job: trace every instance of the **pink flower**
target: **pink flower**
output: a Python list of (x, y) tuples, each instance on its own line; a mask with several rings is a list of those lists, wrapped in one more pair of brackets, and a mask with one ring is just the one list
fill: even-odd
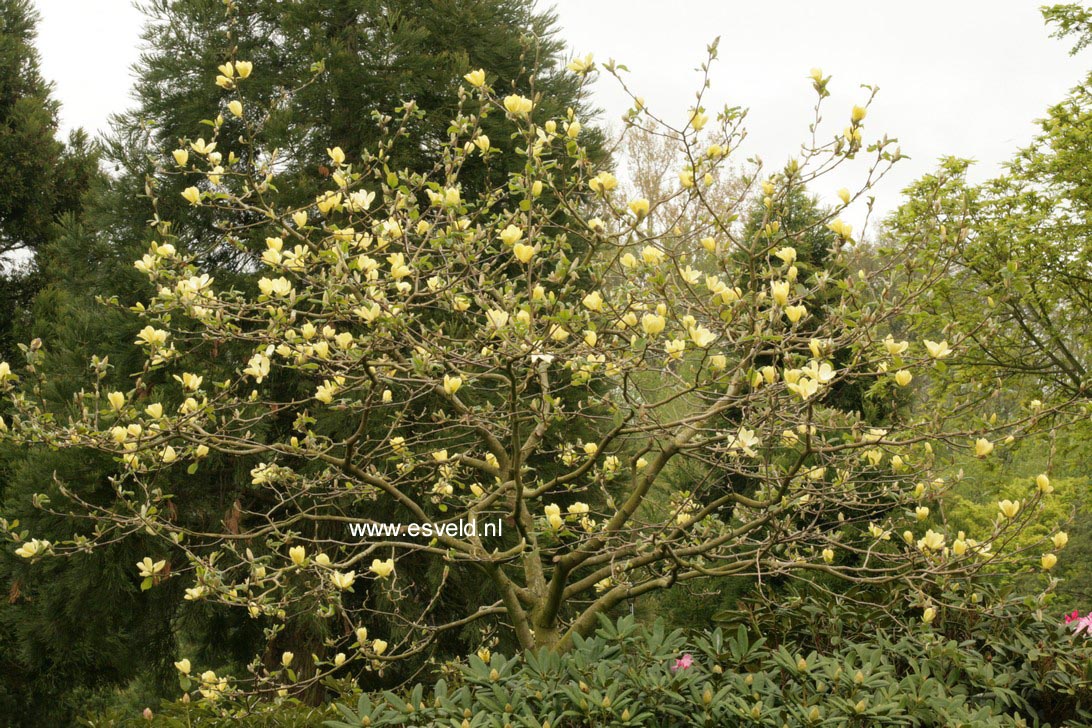
[(672, 671), (675, 671), (687, 669), (691, 667), (693, 663), (693, 659), (691, 654), (687, 653), (680, 658), (676, 659), (674, 666), (671, 667)]
[(1092, 610), (1084, 617), (1080, 616), (1078, 610), (1075, 609), (1073, 612), (1065, 616), (1065, 624), (1072, 626), (1075, 634), (1080, 634), (1084, 632), (1092, 637)]

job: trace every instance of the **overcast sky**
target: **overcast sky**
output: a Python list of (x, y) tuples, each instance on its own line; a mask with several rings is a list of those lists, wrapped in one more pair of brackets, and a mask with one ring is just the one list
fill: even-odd
[[(911, 0), (872, 2), (808, 0), (556, 0), (564, 37), (576, 54), (594, 53), (597, 61), (614, 58), (630, 68), (628, 82), (654, 110), (676, 119), (692, 104), (707, 43), (721, 35), (720, 60), (713, 69), (710, 108), (726, 103), (750, 108), (746, 154), (758, 154), (775, 167), (784, 162), (804, 138), (814, 97), (807, 75), (812, 66), (834, 76), (826, 117), (840, 130), (852, 104), (866, 98), (861, 83), (877, 84), (881, 91), (866, 122), (867, 133), (894, 135), (913, 159), (902, 164), (876, 192), (881, 210), (897, 206), (899, 189), (933, 167), (938, 156), (953, 154), (979, 160), (979, 176), (995, 173), (1016, 148), (1028, 142), (1036, 130), (1032, 122), (1085, 76), (1092, 55), (1068, 56), (1068, 44), (1049, 38), (1034, 0)], [(43, 18), (38, 35), (44, 75), (55, 83), (64, 128), (104, 129), (108, 115), (130, 104), (131, 66), (138, 60), (141, 17), (128, 0), (35, 0)], [(612, 121), (629, 105), (611, 78), (597, 82), (595, 99)], [(835, 189), (854, 180), (848, 174), (833, 178), (818, 193), (831, 200)]]

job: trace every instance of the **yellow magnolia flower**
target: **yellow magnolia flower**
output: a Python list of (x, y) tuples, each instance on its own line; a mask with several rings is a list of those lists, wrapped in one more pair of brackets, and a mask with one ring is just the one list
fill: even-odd
[(994, 448), (994, 444), (985, 438), (978, 438), (975, 442), (975, 455), (979, 458), (984, 458), (990, 454)]
[(16, 555), (26, 559), (30, 559), (43, 554), (49, 550), (51, 543), (47, 540), (33, 539), (23, 543), (20, 547), (15, 550)]
[(121, 392), (114, 391), (107, 394), (108, 401), (112, 409), (119, 411), (124, 407), (126, 400), (125, 395)]
[(643, 316), (641, 322), (643, 331), (650, 336), (655, 336), (662, 332), (666, 325), (666, 321), (664, 317), (653, 313), (648, 313)]
[(579, 75), (584, 75), (591, 71), (594, 67), (593, 58), (592, 54), (589, 54), (582, 59), (580, 58), (575, 58), (566, 65), (567, 69)]
[(529, 99), (520, 95), (513, 94), (505, 97), (503, 101), (504, 108), (513, 116), (525, 116), (530, 113), (533, 107), (533, 102)]
[(346, 590), (350, 589), (355, 581), (355, 571), (351, 571), (346, 573), (335, 571), (330, 574), (330, 580), (335, 587), (340, 590)]
[(534, 256), (536, 252), (536, 247), (522, 243), (518, 243), (513, 246), (513, 255), (522, 263), (527, 264)]
[(593, 291), (582, 298), (582, 303), (587, 309), (598, 312), (602, 312), (604, 301), (599, 291)]
[(372, 645), (372, 648), (376, 655), (380, 656), (386, 651), (388, 647), (388, 643), (386, 641), (379, 639), (375, 639)]
[(258, 281), (259, 291), (266, 296), (275, 296), (286, 297), (292, 295), (293, 287), (290, 281), (283, 277), (279, 277), (275, 279), (263, 278)]
[(328, 191), (316, 198), (316, 205), (322, 215), (327, 216), (341, 204), (343, 198), (341, 194)]
[(894, 377), (896, 382), (899, 386), (904, 387), (910, 384), (914, 376), (907, 370), (900, 370), (895, 373)]
[(195, 141), (190, 143), (190, 147), (198, 154), (207, 155), (212, 154), (217, 146), (215, 142), (206, 143), (203, 138), (200, 138)]
[(192, 391), (198, 390), (203, 382), (203, 377), (201, 376), (186, 372), (180, 376), (176, 375), (174, 378), (182, 384), (185, 390)]
[(795, 248), (790, 246), (785, 246), (775, 251), (774, 250), (774, 255), (781, 260), (787, 265), (793, 265), (797, 258), (797, 252)]
[(931, 624), (935, 620), (936, 614), (936, 610), (932, 607), (927, 607), (923, 612), (922, 616), (922, 620), (926, 625)]
[(658, 266), (663, 262), (665, 255), (663, 251), (651, 245), (646, 245), (641, 252), (641, 258), (646, 265), (653, 266)]
[(895, 356), (901, 355), (903, 353), (908, 349), (909, 345), (908, 341), (896, 342), (889, 334), (884, 341), (885, 348), (890, 355)]
[(150, 557), (146, 557), (136, 564), (141, 577), (146, 578), (154, 576), (162, 571), (166, 566), (166, 561), (162, 560), (154, 562)]
[(851, 118), (852, 122), (857, 123), (861, 121), (866, 117), (867, 111), (866, 109), (860, 106), (854, 105), (851, 112)]
[(483, 86), (485, 82), (485, 71), (479, 68), (479, 69), (469, 72), (462, 77), (473, 87), (479, 88)]
[(705, 126), (708, 121), (708, 117), (702, 108), (696, 108), (691, 110), (690, 120), (690, 124), (695, 131), (699, 131)]
[(922, 550), (927, 550), (938, 551), (944, 547), (945, 541), (945, 536), (930, 529), (926, 533), (923, 538), (918, 541), (918, 547)]
[(237, 100), (233, 100), (228, 103), (228, 109), (235, 117), (240, 118), (243, 116), (243, 106), (241, 102)]
[(235, 71), (239, 78), (246, 79), (251, 75), (253, 68), (253, 63), (246, 61), (236, 61), (234, 64)]
[(189, 660), (184, 657), (182, 660), (174, 662), (174, 665), (178, 671), (184, 675), (189, 675), (191, 671), (191, 664)]
[(610, 173), (605, 171), (601, 171), (594, 177), (589, 180), (588, 184), (590, 189), (598, 194), (604, 194), (614, 189), (618, 183), (616, 178)]
[(643, 218), (649, 213), (650, 205), (649, 201), (644, 198), (638, 198), (629, 202), (628, 207), (631, 212), (639, 219)]
[(560, 514), (560, 506), (556, 504), (547, 504), (544, 508), (545, 515), (550, 526), (553, 530), (558, 530), (562, 527), (564, 522), (562, 517)]
[(151, 326), (146, 326), (137, 334), (137, 340), (133, 343), (146, 344), (154, 347), (163, 346), (166, 342), (169, 335), (167, 331), (155, 328)]
[(587, 514), (590, 510), (588, 505), (585, 503), (577, 501), (567, 507), (567, 512), (572, 515), (577, 516), (581, 516)]
[(819, 389), (819, 382), (809, 377), (803, 377), (799, 378), (795, 381), (790, 381), (786, 376), (786, 388), (798, 395), (801, 399), (805, 401), (809, 399), (817, 393)]
[(374, 559), (369, 569), (373, 573), (379, 578), (386, 578), (395, 571), (395, 562), (393, 558), (389, 558), (385, 560)]
[(489, 324), (493, 329), (498, 330), (504, 327), (509, 322), (509, 314), (503, 310), (497, 309), (492, 309), (486, 312), (486, 317)]
[(1052, 542), (1056, 550), (1062, 550), (1067, 545), (1069, 538), (1067, 532), (1061, 531), (1052, 536)]
[(306, 550), (303, 545), (291, 547), (289, 550), (289, 554), (290, 558), (295, 565), (301, 567), (307, 562)]
[(790, 283), (786, 281), (771, 281), (771, 295), (776, 304), (783, 306), (787, 305), (789, 299)]
[(346, 157), (345, 153), (340, 146), (336, 146), (333, 148), (327, 148), (327, 154), (334, 164), (339, 166), (344, 164)]
[(1047, 474), (1039, 474), (1035, 480), (1038, 490), (1042, 493), (1047, 494), (1052, 493), (1054, 489)]
[(844, 205), (848, 205), (851, 199), (851, 195), (848, 189), (842, 188), (837, 191), (837, 195)]
[(1010, 519), (1016, 516), (1020, 508), (1020, 500), (1012, 501), (1005, 499), (998, 502), (998, 507), (1002, 516)]
[(918, 521), (922, 521), (928, 518), (930, 511), (929, 507), (924, 506), (920, 506), (915, 509), (915, 515)]
[(807, 311), (806, 307), (803, 305), (794, 305), (792, 306), (788, 306), (784, 309), (786, 317), (790, 320), (791, 323), (797, 323), (806, 315)]
[(173, 462), (177, 459), (177, 454), (173, 447), (168, 444), (163, 450), (161, 454), (162, 463), (169, 464)]
[(699, 348), (705, 348), (711, 344), (717, 337), (714, 333), (699, 324), (698, 326), (689, 327), (689, 335), (694, 344)]
[(179, 148), (173, 151), (172, 154), (176, 164), (180, 167), (186, 166), (189, 158), (189, 154), (188, 150)]
[(444, 375), (443, 388), (446, 393), (450, 395), (454, 395), (459, 390), (462, 385), (462, 379), (457, 376)]
[(850, 225), (839, 218), (828, 224), (828, 228), (837, 235), (842, 238), (847, 239), (851, 239), (852, 225)]
[(935, 359), (942, 359), (948, 356), (952, 351), (948, 345), (947, 341), (935, 342), (928, 340), (924, 340), (923, 343), (930, 356)]
[(185, 189), (180, 195), (194, 206), (200, 204), (201, 198), (201, 194), (197, 187), (192, 186)]
[(685, 341), (681, 339), (674, 339), (665, 343), (664, 349), (668, 356), (673, 359), (681, 359), (686, 347)]
[(833, 563), (835, 556), (835, 552), (829, 548), (825, 548), (822, 552), (822, 557), (825, 562), (829, 564)]
[(254, 378), (257, 383), (261, 383), (269, 373), (271, 363), (269, 357), (259, 351), (251, 357), (246, 368), (244, 368), (243, 373)]
[(509, 246), (512, 246), (523, 238), (523, 230), (515, 225), (509, 224), (500, 233), (500, 238), (503, 243)]
[(1052, 553), (1047, 553), (1042, 555), (1041, 560), (1041, 565), (1044, 570), (1049, 571), (1057, 564), (1058, 559), (1056, 555)]

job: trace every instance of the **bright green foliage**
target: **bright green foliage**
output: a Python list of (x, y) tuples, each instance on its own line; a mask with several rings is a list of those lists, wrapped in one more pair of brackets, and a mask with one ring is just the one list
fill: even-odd
[[(979, 462), (966, 444), (957, 443), (944, 454), (950, 461), (948, 477), (962, 496), (947, 513), (949, 527), (971, 531), (985, 527), (997, 517), (997, 500), (1026, 498), (1040, 472), (1048, 476), (1055, 491), (1054, 502), (1038, 518), (1048, 521), (1047, 512), (1065, 519), (1070, 542), (1055, 550), (1059, 561), (1052, 574), (1062, 580), (1055, 587), (1062, 598), (1052, 607), (1055, 613), (1089, 607), (1088, 512), (1087, 434), (1092, 367), (1092, 183), (1092, 75), (1048, 111), (1032, 144), (1016, 152), (1003, 175), (976, 185), (968, 180), (969, 161), (951, 158), (908, 189), (908, 200), (887, 223), (886, 234), (893, 247), (919, 250), (917, 269), (907, 271), (908, 276), (926, 277), (943, 265), (949, 273), (937, 276), (922, 316), (904, 322), (936, 340), (944, 338), (968, 353), (945, 387), (932, 387), (929, 408), (963, 412), (969, 427), (992, 427), (996, 418), (1016, 423), (1014, 428), (996, 428), (991, 438), (998, 443), (1015, 436), (1016, 448)], [(1073, 3), (1043, 10), (1048, 21), (1059, 26), (1058, 34), (1078, 36), (1078, 47), (1088, 43), (1089, 11)], [(1012, 551), (1028, 546), (1020, 538), (1008, 546)], [(1048, 435), (1043, 431), (1058, 424), (1069, 427)]]
[(972, 352), (967, 378), (987, 370), (1005, 385), (1001, 407), (1025, 406), (1036, 399), (1049, 407), (1038, 417), (1050, 419), (1054, 414), (1049, 405), (1068, 395), (1085, 396), (1092, 364), (1092, 282), (1087, 273), (1092, 262), (1092, 89), (1087, 82), (1074, 89), (1067, 99), (1051, 108), (1034, 143), (1016, 154), (1006, 174), (978, 186), (967, 183), (968, 161), (952, 159), (908, 189), (909, 199), (888, 223), (888, 231), (901, 245), (921, 245), (920, 275), (926, 275), (942, 261), (955, 263), (955, 274), (939, 278), (931, 299), (931, 317), (920, 324), (945, 333)]
[(1076, 42), (1070, 53), (1076, 54), (1092, 43), (1092, 11), (1081, 3), (1069, 3), (1043, 7), (1042, 12), (1046, 21), (1057, 26), (1054, 37), (1063, 38), (1076, 35)]

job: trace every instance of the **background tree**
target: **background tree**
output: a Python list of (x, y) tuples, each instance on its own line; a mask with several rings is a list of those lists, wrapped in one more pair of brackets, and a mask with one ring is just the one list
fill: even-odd
[[(1071, 517), (1072, 553), (1085, 555), (1092, 547), (1082, 524), (1089, 509), (1087, 473), (1075, 463), (1084, 462), (1088, 434), (1089, 368), (1092, 364), (1092, 289), (1088, 273), (1092, 257), (1092, 182), (1087, 139), (1092, 132), (1092, 100), (1087, 79), (1047, 112), (1032, 143), (1015, 153), (1004, 174), (976, 185), (967, 180), (970, 161), (951, 158), (907, 189), (908, 199), (885, 224), (885, 242), (891, 246), (919, 245), (922, 271), (937, 263), (950, 269), (924, 300), (921, 315), (905, 324), (958, 342), (967, 354), (941, 390), (932, 390), (931, 398), (943, 398), (953, 410), (962, 409), (968, 422), (987, 423), (994, 417), (1023, 418), (1036, 433), (1001, 460), (988, 464), (969, 463), (969, 454), (962, 447), (950, 452), (949, 477), (967, 476), (967, 483), (960, 488), (966, 504), (955, 512), (972, 523), (995, 495), (1006, 495), (1041, 474), (1063, 493)], [(1058, 611), (1082, 604), (1089, 596), (1087, 559), (1076, 558), (1061, 566)], [(1059, 23), (1061, 34), (1084, 34), (1087, 20), (1075, 6), (1056, 6), (1043, 11), (1049, 21)]]
[(89, 172), (85, 157), (86, 139), (78, 132), (74, 135), (70, 152), (57, 137), (59, 104), (51, 97), (51, 86), (40, 76), (38, 54), (34, 47), (36, 15), (29, 0), (3, 0), (0, 4), (0, 256), (16, 251), (33, 251), (51, 237), (52, 226), (62, 214), (78, 210)]
[(32, 254), (54, 237), (57, 223), (63, 215), (79, 212), (83, 195), (96, 171), (96, 160), (85, 135), (79, 130), (72, 133), (68, 146), (57, 138), (59, 104), (51, 97), (51, 86), (40, 76), (38, 55), (34, 45), (37, 16), (29, 0), (3, 0), (0, 4), (0, 284), (0, 354), (13, 354), (13, 328), (22, 317), (38, 284), (33, 272)]

